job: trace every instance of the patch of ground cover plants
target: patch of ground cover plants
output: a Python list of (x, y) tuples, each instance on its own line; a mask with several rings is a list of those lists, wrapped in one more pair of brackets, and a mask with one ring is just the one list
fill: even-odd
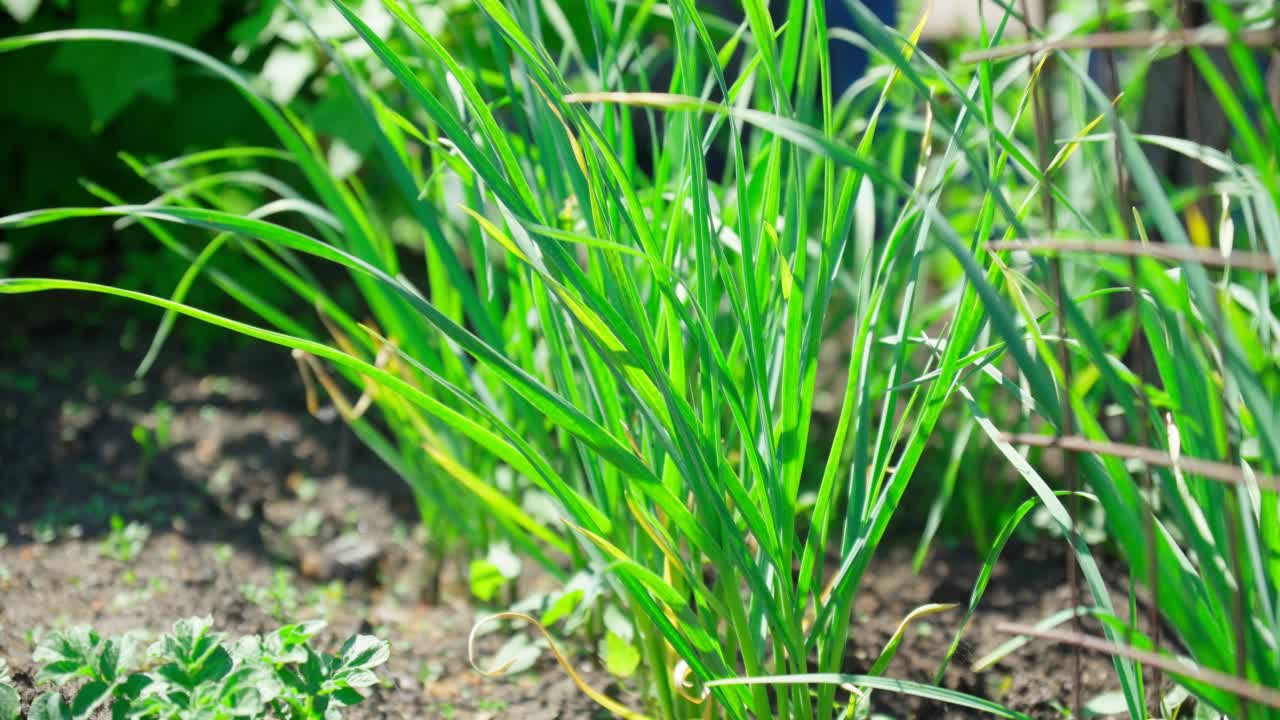
[[(426, 28), (414, 4), (385, 0), (393, 25), (377, 30), (341, 0), (333, 5), (396, 82), (394, 91), (372, 86), (338, 46), (316, 43), (333, 61), (370, 130), (383, 169), (413, 215), (388, 224), (374, 215), (362, 180), (333, 174), (313, 130), (218, 60), (152, 36), (108, 31), (54, 32), (0, 41), (0, 52), (52, 42), (126, 42), (177, 54), (234, 84), (276, 135), (310, 189), (213, 170), (227, 155), (267, 157), (252, 147), (133, 167), (162, 193), (156, 203), (125, 205), (102, 187), (93, 191), (112, 206), (25, 212), (0, 218), (0, 227), (19, 228), (79, 217), (118, 217), (195, 260), (170, 299), (92, 283), (27, 277), (0, 280), (0, 293), (80, 290), (127, 297), (165, 309), (157, 346), (181, 314), (291, 348), (316, 402), (322, 391), (358, 436), (410, 483), (436, 551), (471, 553), (479, 577), (503, 566), (490, 549), (501, 539), (561, 580), (583, 571), (604, 579), (605, 601), (626, 611), (606, 654), (634, 656), (646, 711), (664, 717), (828, 717), (857, 715), (875, 690), (912, 694), (1011, 718), (1021, 713), (942, 685), (964, 622), (932, 684), (885, 678), (897, 635), (864, 675), (847, 674), (843, 661), (857, 592), (929, 444), (978, 436), (1025, 481), (1024, 501), (1000, 522), (966, 609), (966, 620), (980, 605), (990, 569), (1019, 522), (1042, 505), (1070, 548), (1083, 581), (1083, 611), (1100, 621), (1116, 672), (1126, 713), (1149, 718), (1143, 666), (1159, 666), (1220, 714), (1277, 717), (1280, 543), (1274, 473), (1280, 453), (1274, 284), (1260, 261), (1277, 255), (1280, 124), (1240, 32), (1273, 19), (1208, 3), (1228, 34), (1242, 87), (1229, 87), (1199, 49), (1189, 53), (1233, 121), (1240, 160), (1193, 144), (1134, 135), (1109, 97), (1068, 53), (1058, 53), (1053, 77), (1026, 63), (942, 67), (854, 2), (865, 43), (883, 63), (860, 94), (832, 97), (822, 4), (792, 2), (778, 27), (763, 1), (746, 0), (742, 25), (710, 22), (690, 0), (628, 8), (593, 0), (571, 9), (477, 0), (479, 40), (449, 50)], [(1211, 160), (1225, 201), (1216, 232), (1190, 198), (1163, 188), (1140, 149), (1142, 141)], [(810, 447), (820, 349), (840, 319), (854, 327), (836, 428), (829, 448)], [(232, 248), (251, 255), (317, 311), (317, 323), (293, 317), (215, 270), (218, 255)], [(1086, 506), (1101, 507), (1109, 545), (1129, 563), (1129, 607), (1117, 606), (1080, 528)], [(185, 305), (188, 287), (202, 274), (261, 318), (259, 327)], [(647, 87), (643, 27), (667, 20), (676, 72), (668, 88)], [(365, 306), (343, 308), (308, 269), (302, 255), (348, 269)], [(212, 189), (241, 181), (271, 188), (281, 197), (248, 214), (233, 212)], [(1119, 261), (1099, 238), (1146, 238), (1150, 227), (1174, 252)], [(1046, 444), (1067, 448), (1066, 490), (1055, 490), (1027, 455)], [(1158, 643), (1137, 622), (1138, 587), (1152, 595), (1173, 636)], [(1094, 240), (1088, 262), (1043, 257), (1060, 237)], [(584, 596), (567, 590), (534, 618), (549, 626), (571, 615)], [(1113, 444), (1099, 421), (1105, 408), (1125, 419), (1128, 444)], [(705, 154), (718, 141), (728, 150), (725, 178), (708, 178)], [(1135, 338), (1152, 354), (1151, 372), (1127, 365)], [(1041, 92), (1066, 110), (1044, 133)], [(636, 132), (654, 136), (647, 173), (635, 153)], [(1097, 20), (1074, 3), (1069, 28), (1089, 31)], [(591, 696), (619, 716), (642, 715), (599, 693)], [(1127, 294), (1134, 312), (1114, 316), (1106, 299)], [(1000, 44), (1008, 12), (981, 44)], [(1043, 234), (1049, 243), (993, 246)], [(214, 237), (198, 251), (187, 244), (203, 231)], [(555, 58), (543, 37), (560, 36)]]
[[(379, 682), (375, 670), (389, 659), (389, 644), (369, 635), (352, 636), (335, 655), (317, 652), (309, 643), (324, 622), (287, 625), (264, 636), (249, 636), (230, 641), (212, 629), (212, 617), (176, 621), (172, 629), (143, 652), (135, 636), (105, 637), (84, 625), (45, 634), (33, 656), (39, 667), (38, 682), (69, 687), (70, 700), (56, 689), (34, 698), (26, 716), (32, 720), (78, 720), (94, 716), (99, 707), (106, 707), (114, 720), (145, 718), (197, 718), (219, 720), (272, 717), (293, 720), (342, 718), (341, 708), (356, 705), (364, 699), (361, 690)], [(0, 702), (11, 712), (4, 720), (19, 718), (16, 689), (1, 681)]]

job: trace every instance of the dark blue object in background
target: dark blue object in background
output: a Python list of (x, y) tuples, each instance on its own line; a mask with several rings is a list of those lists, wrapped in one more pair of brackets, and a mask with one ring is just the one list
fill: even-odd
[[(867, 51), (843, 39), (832, 39), (828, 43), (831, 61), (832, 91), (837, 98), (864, 75), (870, 63)], [(862, 35), (849, 4), (852, 0), (820, 0), (825, 6), (828, 28), (839, 28)], [(741, 0), (698, 0), (698, 6), (713, 12), (734, 23), (742, 22), (744, 14)], [(898, 0), (863, 0), (862, 4), (886, 25), (896, 28), (898, 16)], [(706, 164), (709, 175), (715, 178), (722, 178), (727, 168), (726, 147), (718, 143), (707, 150)], [(652, 173), (652, 151), (649, 132), (638, 132), (635, 138), (637, 161), (645, 173)], [(654, 87), (662, 88), (670, 83), (673, 67), (668, 61), (653, 73), (649, 83)], [(787, 2), (776, 0), (769, 5), (775, 23), (783, 22), (787, 13)], [(640, 109), (633, 109), (639, 127), (646, 121)], [(745, 136), (751, 132), (750, 126), (739, 128)], [(790, 0), (790, 2), (806, 2), (809, 0)], [(656, 122), (661, 123), (661, 117), (654, 117)]]
[[(869, 64), (868, 54), (865, 50), (844, 40), (833, 39), (829, 41), (832, 77), (832, 87), (834, 95), (838, 97), (864, 75)], [(859, 29), (846, 0), (824, 0), (827, 18), (828, 28), (841, 28), (857, 33)], [(898, 16), (898, 0), (865, 0), (862, 4), (889, 27), (896, 27)]]

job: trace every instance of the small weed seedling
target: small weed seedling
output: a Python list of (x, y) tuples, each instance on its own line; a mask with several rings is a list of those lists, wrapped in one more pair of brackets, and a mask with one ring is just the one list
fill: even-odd
[(214, 554), (214, 559), (217, 564), (222, 565), (226, 565), (231, 559), (233, 555), (233, 551), (230, 545), (223, 543), (215, 547)]
[(158, 452), (168, 446), (170, 439), (170, 430), (173, 417), (172, 407), (164, 403), (157, 403), (153, 409), (154, 427), (152, 428), (142, 423), (135, 424), (130, 433), (142, 452), (142, 458), (139, 464), (136, 481), (139, 488), (145, 483), (150, 466)]
[(135, 522), (125, 523), (122, 517), (114, 514), (111, 519), (111, 530), (108, 536), (102, 542), (99, 547), (100, 554), (123, 563), (131, 563), (140, 555), (150, 536), (151, 530), (147, 525)]
[(141, 450), (142, 456), (138, 466), (137, 476), (135, 480), (135, 488), (141, 488), (145, 483), (149, 467), (157, 449), (150, 430), (145, 425), (135, 424), (131, 431), (131, 435)]
[[(369, 635), (353, 635), (336, 655), (321, 654), (310, 647), (310, 640), (325, 624), (316, 622), (285, 626), (266, 636), (248, 636), (228, 645), (222, 634), (211, 631), (211, 617), (178, 620), (171, 634), (161, 637), (144, 654), (139, 651), (137, 637), (103, 638), (86, 625), (46, 635), (33, 656), (40, 668), (38, 680), (61, 686), (87, 678), (68, 704), (61, 693), (49, 690), (34, 701), (27, 716), (33, 720), (77, 720), (90, 717), (100, 708), (110, 706), (112, 719), (152, 719), (201, 718), (205, 720), (236, 720), (272, 717), (288, 720), (330, 720), (341, 717), (340, 708), (362, 702), (361, 689), (378, 683), (374, 670), (387, 661), (389, 644)], [(0, 720), (10, 720), (5, 714), (4, 691), (0, 688)]]
[(275, 618), (280, 621), (296, 612), (300, 603), (299, 594), (293, 583), (290, 573), (281, 568), (276, 570), (272, 583), (269, 587), (265, 587), (249, 583), (242, 586), (241, 591), (244, 598), (250, 602), (258, 606)]

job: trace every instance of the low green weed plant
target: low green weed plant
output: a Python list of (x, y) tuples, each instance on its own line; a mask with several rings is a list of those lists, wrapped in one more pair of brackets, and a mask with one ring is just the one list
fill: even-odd
[(27, 717), (33, 720), (81, 720), (104, 708), (119, 720), (202, 718), (210, 720), (253, 720), (270, 717), (292, 720), (326, 720), (342, 717), (342, 709), (362, 702), (362, 690), (377, 684), (376, 670), (389, 659), (389, 644), (370, 635), (355, 635), (333, 656), (313, 649), (311, 640), (324, 624), (315, 622), (284, 626), (264, 636), (248, 636), (232, 642), (213, 630), (210, 617), (181, 620), (143, 652), (137, 636), (103, 637), (85, 625), (44, 634), (33, 656), (39, 668), (37, 681), (67, 689), (67, 695), (54, 689), (33, 699)]
[(300, 604), (300, 594), (292, 574), (284, 568), (277, 568), (272, 576), (272, 580), (269, 587), (246, 582), (241, 588), (241, 594), (248, 601), (259, 607), (278, 621), (282, 621), (296, 612)]
[(132, 564), (143, 550), (151, 534), (151, 528), (146, 524), (135, 522), (127, 522), (119, 515), (112, 515), (110, 522), (110, 529), (108, 534), (99, 545), (99, 553), (106, 557), (127, 564)]

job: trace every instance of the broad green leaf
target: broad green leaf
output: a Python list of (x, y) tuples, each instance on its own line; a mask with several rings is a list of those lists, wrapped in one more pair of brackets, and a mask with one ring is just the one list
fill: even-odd
[(21, 701), (16, 689), (0, 680), (0, 720), (18, 720), (21, 707)]
[(368, 670), (358, 670), (342, 676), (342, 681), (351, 688), (361, 688), (370, 687), (378, 683), (378, 679), (376, 674)]
[(641, 661), (641, 655), (636, 648), (613, 632), (608, 632), (602, 643), (601, 653), (605, 661), (606, 670), (613, 675), (622, 678), (630, 677), (637, 669)]
[(50, 691), (38, 696), (32, 703), (28, 712), (28, 720), (72, 720), (71, 711), (63, 698), (59, 693)]
[(162, 103), (172, 103), (175, 98), (175, 68), (172, 58), (152, 50), (137, 46), (114, 47), (103, 45), (70, 44), (59, 47), (51, 62), (51, 69), (74, 78), (89, 106), (91, 127), (98, 133), (122, 110), (137, 98), (145, 96)]
[(364, 696), (352, 687), (338, 689), (333, 694), (333, 698), (345, 706), (349, 706), (358, 704), (364, 700)]
[(345, 669), (367, 669), (376, 667), (385, 663), (390, 658), (390, 645), (385, 641), (371, 635), (360, 634), (348, 639), (341, 650), (339, 658), (341, 663), (341, 667)]
[(484, 602), (490, 602), (496, 595), (498, 590), (507, 583), (507, 578), (495, 564), (486, 559), (478, 559), (471, 562), (469, 572), (469, 580), (471, 593), (478, 599)]
[(74, 720), (84, 720), (90, 717), (101, 704), (110, 699), (111, 686), (106, 682), (101, 680), (95, 680), (84, 685), (77, 691), (71, 706), (71, 714)]
[(539, 621), (543, 626), (549, 627), (574, 612), (585, 597), (584, 590), (577, 589), (560, 594), (547, 610), (540, 616)]
[(33, 654), (33, 661), (42, 667), (36, 677), (38, 682), (52, 682), (62, 685), (79, 676), (93, 677), (95, 673), (94, 667), (102, 641), (101, 637), (88, 626), (78, 625), (63, 631), (53, 631), (42, 637)]

